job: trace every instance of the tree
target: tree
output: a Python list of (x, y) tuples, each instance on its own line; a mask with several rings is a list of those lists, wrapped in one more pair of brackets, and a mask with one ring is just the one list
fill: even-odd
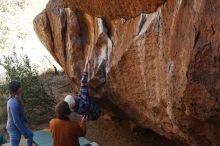
[(57, 67), (52, 63), (52, 60), (50, 56), (46, 56), (45, 54), (44, 58), (49, 62), (49, 64), (53, 66), (54, 70), (54, 74), (57, 75), (59, 74)]
[[(20, 80), (22, 83), (23, 88), (24, 86), (24, 97), (28, 98), (24, 98), (25, 108), (26, 113), (29, 120), (35, 123), (41, 122), (42, 121), (47, 120), (48, 117), (53, 116), (53, 109), (55, 102), (54, 103), (54, 98), (47, 94), (44, 87), (44, 83), (40, 80), (37, 70), (36, 66), (31, 66), (30, 61), (27, 55), (24, 55), (18, 56), (14, 50), (13, 54), (9, 56), (4, 56), (4, 61), (0, 61), (0, 65), (2, 65), (6, 71), (6, 83), (2, 85), (0, 85), (0, 100), (2, 105), (8, 95), (4, 93), (8, 93), (7, 89), (8, 83), (12, 80)], [(41, 116), (44, 115), (46, 116)]]
[(19, 23), (17, 23), (16, 19), (15, 19), (20, 12), (22, 11), (29, 5), (28, 0), (0, 0), (0, 40), (0, 50), (2, 50), (8, 47), (12, 47), (15, 46), (14, 37), (17, 37), (17, 39), (24, 39), (28, 33), (29, 32), (25, 32), (25, 29), (22, 28)]

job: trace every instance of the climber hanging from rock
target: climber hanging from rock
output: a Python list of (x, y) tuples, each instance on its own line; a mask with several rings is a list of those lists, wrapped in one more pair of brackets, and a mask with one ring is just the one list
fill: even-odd
[(69, 104), (70, 109), (74, 110), (77, 113), (81, 115), (85, 115), (88, 116), (88, 120), (96, 120), (100, 117), (101, 113), (101, 108), (93, 101), (92, 100), (89, 96), (88, 80), (88, 76), (89, 60), (89, 56), (86, 60), (86, 62), (84, 70), (81, 81), (81, 86), (80, 88), (77, 96), (67, 95), (64, 100), (65, 101)]

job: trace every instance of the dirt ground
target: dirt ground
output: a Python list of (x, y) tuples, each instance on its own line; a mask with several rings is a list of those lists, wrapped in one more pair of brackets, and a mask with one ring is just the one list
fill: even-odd
[[(89, 121), (87, 125), (87, 134), (86, 136), (90, 139), (97, 142), (100, 146), (187, 146), (175, 141), (169, 140), (161, 136), (150, 130), (138, 129), (132, 130), (129, 126), (127, 122), (127, 121), (117, 119), (113, 120), (110, 119), (103, 116), (101, 118), (96, 121)], [(72, 115), (74, 116), (76, 117), (76, 115)], [(79, 118), (77, 118), (79, 122)]]

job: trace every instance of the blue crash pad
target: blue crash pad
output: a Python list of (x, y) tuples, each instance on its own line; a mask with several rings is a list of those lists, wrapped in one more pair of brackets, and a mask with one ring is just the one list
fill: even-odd
[[(33, 136), (34, 143), (38, 146), (53, 146), (53, 142), (51, 133), (48, 131), (41, 130), (39, 131), (34, 132), (34, 138)], [(91, 143), (91, 141), (84, 137), (80, 137), (79, 140), (80, 146), (81, 146)]]

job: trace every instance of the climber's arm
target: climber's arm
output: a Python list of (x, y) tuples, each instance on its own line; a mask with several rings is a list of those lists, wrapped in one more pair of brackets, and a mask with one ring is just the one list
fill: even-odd
[(89, 62), (88, 58), (87, 58), (84, 70), (81, 81), (81, 85), (80, 89), (79, 94), (83, 95), (88, 96), (88, 74)]

